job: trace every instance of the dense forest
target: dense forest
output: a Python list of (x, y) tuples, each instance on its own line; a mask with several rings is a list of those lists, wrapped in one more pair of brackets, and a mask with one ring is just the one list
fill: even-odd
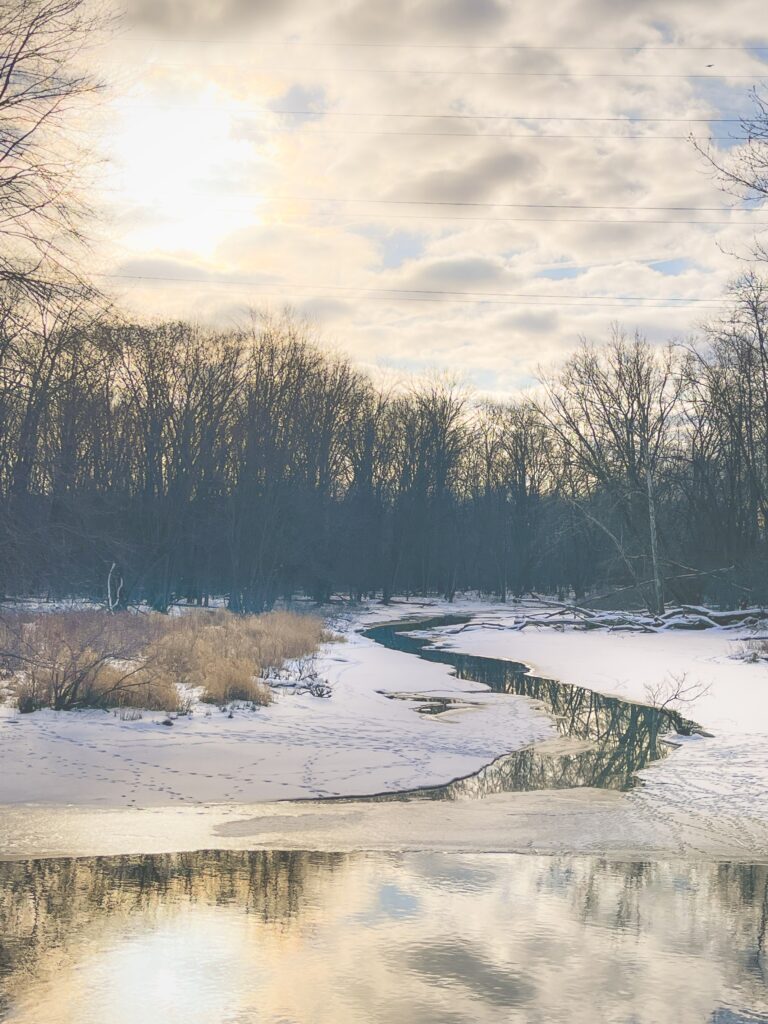
[(504, 598), (534, 590), (627, 599), (656, 610), (668, 599), (762, 602), (768, 598), (768, 289), (758, 277), (748, 275), (735, 285), (730, 316), (709, 326), (696, 343), (662, 349), (619, 332), (596, 347), (586, 344), (527, 398), (499, 405), (476, 400), (457, 383), (438, 377), (384, 392), (347, 360), (324, 353), (307, 326), (290, 317), (254, 317), (247, 329), (217, 333), (186, 323), (136, 324), (95, 312), (91, 303), (6, 289), (0, 314), (0, 586), (4, 594), (89, 595), (117, 606), (146, 599), (155, 609), (224, 594), (233, 610), (261, 610), (301, 592), (323, 602), (338, 592), (353, 597), (476, 590)]
[[(658, 612), (668, 599), (752, 603), (768, 601), (768, 288), (757, 273), (746, 274), (733, 287), (730, 315), (703, 328), (695, 341), (663, 348), (621, 333), (586, 344), (525, 397), (501, 405), (479, 400), (455, 382), (441, 377), (383, 390), (346, 359), (328, 354), (307, 326), (289, 315), (252, 318), (245, 328), (218, 332), (185, 322), (133, 323), (112, 309), (82, 268), (89, 216), (78, 112), (103, 88), (82, 58), (106, 24), (85, 0), (11, 0), (0, 13), (0, 595), (89, 595), (116, 608), (142, 600), (163, 611), (176, 601), (199, 602), (224, 595), (235, 611), (259, 611), (301, 592), (323, 603), (334, 595), (445, 594), (471, 589), (503, 598), (532, 590), (644, 605)], [(716, 150), (701, 150), (722, 187), (744, 202), (761, 203), (768, 197), (768, 102), (756, 91), (753, 117), (743, 120), (741, 145), (719, 164)], [(756, 242), (756, 265), (768, 256)]]

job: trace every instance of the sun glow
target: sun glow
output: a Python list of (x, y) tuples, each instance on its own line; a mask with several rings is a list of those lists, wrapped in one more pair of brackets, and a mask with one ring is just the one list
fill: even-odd
[(260, 144), (257, 133), (251, 138), (236, 130), (238, 116), (229, 100), (225, 106), (216, 90), (209, 89), (199, 93), (194, 101), (159, 103), (146, 91), (114, 105), (114, 126), (111, 132), (111, 173), (108, 191), (126, 229), (123, 239), (126, 248), (143, 253), (181, 253), (204, 259), (211, 258), (224, 238), (239, 227), (262, 224), (265, 198), (258, 185), (269, 157), (267, 143)]

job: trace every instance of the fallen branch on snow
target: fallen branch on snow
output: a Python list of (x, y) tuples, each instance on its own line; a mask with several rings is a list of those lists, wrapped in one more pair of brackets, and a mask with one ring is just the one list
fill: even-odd
[[(672, 630), (702, 630), (716, 628), (757, 627), (768, 620), (768, 614), (765, 609), (757, 607), (719, 611), (701, 606), (681, 605), (668, 609), (661, 615), (613, 611), (602, 612), (558, 602), (558, 610), (524, 615), (509, 625), (474, 622), (466, 625), (520, 631), (532, 627), (558, 629), (624, 631), (655, 633)], [(556, 602), (540, 601), (546, 605), (552, 605)]]

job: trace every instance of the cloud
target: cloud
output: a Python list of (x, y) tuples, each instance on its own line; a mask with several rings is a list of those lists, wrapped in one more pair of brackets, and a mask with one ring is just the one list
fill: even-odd
[[(160, 281), (198, 281), (206, 283), (229, 283), (233, 281), (232, 276), (216, 268), (212, 268), (201, 263), (163, 257), (147, 257), (125, 260), (117, 265), (114, 272), (116, 276), (128, 279), (134, 278)], [(271, 274), (260, 274), (235, 275), (234, 283), (252, 284), (250, 283), (267, 284), (275, 280)]]
[(533, 1002), (536, 990), (534, 983), (523, 974), (512, 969), (509, 964), (495, 965), (485, 952), (473, 949), (467, 943), (459, 947), (453, 942), (434, 941), (428, 944), (407, 947), (390, 956), (397, 967), (403, 956), (409, 965), (409, 970), (431, 985), (438, 985), (448, 976), (457, 988), (466, 987), (482, 1004), (507, 1008)]
[(464, 258), (432, 260), (421, 260), (407, 277), (399, 279), (398, 286), (405, 288), (423, 288), (457, 290), (474, 290), (478, 287), (488, 288), (492, 286), (499, 286), (505, 281), (504, 266), (497, 260), (475, 256), (469, 256)]
[(504, 328), (520, 333), (531, 334), (552, 334), (558, 327), (558, 315), (554, 310), (548, 309), (541, 311), (531, 309), (523, 312), (506, 317), (502, 323)]
[(295, 7), (295, 0), (212, 0), (130, 0), (127, 12), (130, 19), (134, 24), (167, 32), (193, 33), (201, 30), (228, 33), (257, 25), (276, 25)]
[(487, 201), (493, 198), (503, 189), (509, 189), (532, 181), (541, 165), (539, 159), (529, 151), (522, 148), (487, 154), (478, 158), (466, 160), (459, 166), (441, 167), (393, 188), (388, 195), (392, 199), (423, 200), (427, 202), (439, 202), (454, 203)]
[(497, 28), (507, 20), (507, 9), (495, 0), (435, 0), (435, 2), (417, 5), (417, 19), (435, 28), (440, 27), (451, 32), (469, 33), (471, 36)]
[[(452, 366), (498, 394), (529, 383), (535, 364), (560, 359), (584, 334), (600, 342), (616, 318), (658, 340), (685, 334), (706, 312), (697, 304), (672, 308), (608, 301), (614, 295), (714, 297), (739, 266), (727, 253), (746, 251), (760, 214), (716, 225), (728, 215), (642, 208), (728, 206), (686, 135), (710, 125), (672, 119), (714, 118), (749, 109), (750, 76), (764, 75), (766, 66), (746, 50), (715, 53), (716, 70), (745, 79), (697, 79), (714, 59), (701, 50), (655, 50), (657, 46), (753, 45), (763, 0), (704, 5), (698, 0), (643, 0), (628, 20), (613, 0), (553, 0), (544, 8), (500, 0), (221, 0), (134, 0), (135, 41), (126, 68), (139, 99), (128, 146), (130, 180), (150, 183), (115, 205), (116, 266), (198, 283), (137, 283), (131, 293), (147, 312), (219, 318), (248, 303), (292, 301), (320, 322), (339, 346), (367, 365)], [(531, 293), (537, 299), (500, 295), (479, 303), (459, 292)], [(289, 118), (273, 112), (287, 108), (322, 110), (322, 114)], [(127, 32), (114, 47), (117, 64), (132, 46)], [(168, 39), (149, 54), (143, 40), (149, 34)], [(454, 294), (421, 296), (384, 289), (420, 289)], [(607, 297), (575, 306), (571, 297), (582, 294)], [(174, 40), (191, 36), (204, 45), (184, 47)]]
[(452, 38), (463, 39), (480, 37), (502, 27), (508, 20), (509, 8), (495, 0), (391, 0), (386, 4), (370, 0), (360, 0), (352, 5), (342, 7), (330, 22), (329, 28), (344, 38), (373, 43), (384, 41), (443, 42)]

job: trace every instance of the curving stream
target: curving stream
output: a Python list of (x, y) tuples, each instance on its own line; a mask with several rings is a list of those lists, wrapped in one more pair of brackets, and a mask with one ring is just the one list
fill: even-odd
[[(371, 797), (375, 800), (480, 798), (491, 793), (587, 787), (624, 791), (638, 784), (637, 773), (653, 762), (667, 756), (673, 748), (673, 736), (703, 732), (699, 726), (673, 710), (657, 708), (604, 695), (579, 686), (531, 675), (524, 663), (463, 654), (434, 647), (434, 638), (424, 635), (441, 627), (465, 625), (471, 621), (468, 617), (446, 616), (430, 619), (410, 619), (373, 627), (362, 634), (383, 646), (441, 664), (449, 665), (458, 678), (483, 684), (495, 692), (530, 698), (553, 719), (563, 743), (553, 752), (551, 744), (531, 746), (500, 757), (476, 773), (443, 785)], [(470, 702), (454, 698), (437, 698), (415, 694), (393, 694), (394, 699), (414, 700), (420, 713), (437, 714)]]

